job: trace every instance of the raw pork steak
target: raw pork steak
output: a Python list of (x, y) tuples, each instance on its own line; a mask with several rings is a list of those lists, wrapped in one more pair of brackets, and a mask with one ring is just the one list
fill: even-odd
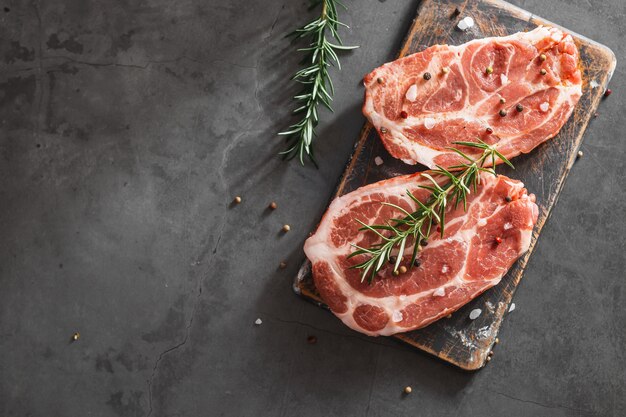
[(557, 134), (569, 117), (581, 95), (581, 73), (578, 67), (578, 51), (571, 36), (555, 28), (538, 27), (532, 31), (504, 37), (478, 39), (459, 46), (437, 45), (379, 67), (364, 78), (366, 88), (363, 112), (378, 131), (385, 146), (391, 155), (409, 164), (420, 163), (429, 167), (453, 165), (459, 163), (459, 157), (448, 149), (454, 141), (473, 141), (477, 137), (490, 144), (497, 143), (497, 149), (509, 158), (526, 153)]
[[(415, 205), (406, 194), (407, 188), (422, 202), (428, 198), (429, 192), (417, 186), (431, 184), (419, 173), (386, 180), (360, 188), (333, 201), (314, 234), (305, 242), (304, 251), (312, 263), (314, 283), (324, 301), (336, 316), (353, 329), (369, 335), (389, 335), (423, 327), (456, 310), (489, 288), (497, 284), (516, 259), (529, 248), (531, 233), (538, 216), (538, 210), (534, 195), (529, 195), (521, 182), (502, 176), (483, 174), (478, 192), (468, 197), (468, 209), (465, 213), (461, 207), (446, 214), (445, 236), (441, 238), (439, 233), (433, 233), (419, 255), (420, 265), (397, 277), (392, 275), (392, 264), (385, 265), (371, 284), (361, 281), (361, 271), (349, 267), (363, 261), (362, 256), (346, 258), (353, 250), (351, 243), (364, 247), (377, 242), (377, 235), (359, 231), (358, 219), (368, 224), (380, 223), (391, 217), (400, 217), (401, 213), (396, 209), (380, 203), (385, 201), (399, 205), (410, 212), (415, 210)], [(402, 264), (406, 266), (411, 257), (407, 255)], [(502, 238), (498, 244), (495, 238)]]

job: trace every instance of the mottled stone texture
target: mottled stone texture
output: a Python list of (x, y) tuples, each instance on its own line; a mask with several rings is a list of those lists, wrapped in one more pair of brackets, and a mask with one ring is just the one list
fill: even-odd
[[(308, 18), (305, 1), (6, 0), (0, 6), (0, 416), (403, 416), (625, 416), (626, 344), (625, 272), (626, 220), (624, 115), (626, 78), (620, 61), (611, 86), (615, 93), (604, 101), (582, 144), (585, 156), (575, 165), (515, 297), (517, 308), (506, 320), (493, 361), (483, 370), (470, 375), (390, 340), (367, 338), (350, 331), (331, 315), (294, 296), (290, 281), (303, 258), (302, 243), (323, 211), (362, 124), (360, 76), (393, 57), (416, 10), (417, 0), (347, 1), (345, 40), (362, 48), (343, 57), (344, 71), (334, 74), (337, 90), (334, 115), (324, 113), (317, 150), (321, 169), (283, 163), (275, 156), (281, 144), (274, 134), (288, 123), (294, 86), (286, 81), (299, 62), (283, 34)], [(610, 46), (621, 61), (626, 51), (626, 4), (621, 0), (516, 0), (516, 4)], [(229, 206), (235, 194), (244, 197), (240, 206)], [(272, 199), (280, 205), (273, 213), (265, 209)], [(405, 385), (414, 387), (410, 397), (400, 395)], [(285, 222), (292, 226), (288, 235), (278, 233)], [(317, 335), (316, 345), (307, 344), (307, 335)], [(73, 332), (80, 331), (80, 341), (70, 343)], [(277, 268), (281, 259), (289, 262), (286, 269)]]

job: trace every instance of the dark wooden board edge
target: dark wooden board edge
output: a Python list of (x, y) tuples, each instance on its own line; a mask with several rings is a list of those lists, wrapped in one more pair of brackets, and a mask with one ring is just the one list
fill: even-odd
[[(545, 204), (546, 210), (541, 210), (532, 238), (529, 250), (517, 262), (507, 275), (506, 286), (504, 277), (502, 283), (488, 291), (502, 291), (503, 302), (494, 307), (494, 320), (490, 328), (490, 336), (484, 339), (471, 341), (477, 345), (471, 359), (463, 361), (451, 354), (452, 348), (448, 349), (438, 348), (422, 343), (411, 336), (413, 332), (394, 335), (393, 337), (452, 364), (468, 371), (480, 369), (486, 364), (487, 357), (492, 348), (504, 317), (509, 308), (514, 292), (521, 280), (525, 268), (536, 244), (538, 237), (550, 214), (552, 208), (557, 201), (565, 180), (576, 159), (576, 151), (580, 146), (585, 131), (602, 98), (603, 89), (608, 83), (615, 69), (616, 61), (614, 53), (607, 47), (569, 30), (532, 14), (518, 7), (499, 0), (483, 0), (482, 2), (496, 8), (503, 9), (518, 19), (527, 23), (529, 29), (539, 25), (558, 27), (571, 34), (580, 48), (589, 48), (589, 54), (596, 58), (583, 68), (584, 86), (589, 90), (587, 84), (591, 78), (600, 85), (592, 92), (590, 101), (584, 110), (579, 104), (576, 109), (581, 127), (572, 139), (572, 146), (563, 170), (555, 181), (556, 187)], [(352, 154), (348, 161), (332, 198), (343, 194), (353, 174), (360, 155), (364, 152), (370, 136), (376, 134), (369, 122), (366, 121), (360, 133)], [(294, 280), (293, 288), (296, 293), (322, 307), (327, 308), (319, 296), (310, 277), (311, 263), (306, 259)], [(420, 11), (425, 1), (418, 6), (417, 16), (414, 20), (403, 42), (398, 54), (399, 58), (411, 53), (412, 40), (422, 25), (420, 21)], [(471, 7), (473, 2), (450, 2), (451, 11), (457, 6), (462, 14), (466, 7)], [(455, 25), (449, 24), (453, 30)], [(417, 330), (422, 331), (429, 328)]]

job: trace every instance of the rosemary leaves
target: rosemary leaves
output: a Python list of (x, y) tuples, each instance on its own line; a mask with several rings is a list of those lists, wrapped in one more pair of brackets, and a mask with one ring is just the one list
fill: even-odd
[[(337, 6), (341, 5), (345, 8), (338, 0), (317, 0), (312, 3), (311, 8), (322, 5), (320, 17), (289, 34), (296, 39), (306, 39), (310, 41), (309, 46), (297, 50), (308, 54), (303, 61), (308, 63), (291, 78), (304, 86), (303, 90), (294, 98), (299, 105), (292, 113), (303, 115), (301, 120), (278, 134), (286, 137), (288, 146), (281, 154), (287, 159), (292, 159), (297, 156), (301, 164), (304, 164), (305, 155), (316, 165), (312, 147), (312, 143), (315, 136), (315, 128), (319, 121), (318, 106), (321, 104), (332, 112), (331, 102), (334, 94), (334, 88), (328, 70), (331, 65), (336, 65), (341, 69), (337, 51), (359, 48), (356, 46), (344, 46), (338, 32), (339, 26), (348, 27), (338, 20)], [(327, 34), (334, 42), (328, 41)]]
[[(421, 175), (429, 180), (431, 184), (419, 187), (430, 191), (430, 196), (424, 204), (407, 189), (407, 194), (417, 207), (416, 211), (411, 213), (397, 205), (385, 202), (381, 203), (393, 207), (405, 215), (401, 218), (391, 218), (383, 224), (368, 225), (359, 220), (355, 219), (361, 226), (360, 230), (373, 232), (382, 240), (366, 249), (353, 244), (355, 251), (348, 256), (366, 255), (366, 259), (351, 268), (361, 269), (361, 282), (367, 279), (370, 284), (383, 265), (393, 259), (393, 272), (400, 271), (400, 264), (405, 253), (409, 250), (411, 258), (407, 264), (409, 268), (419, 264), (416, 259), (419, 251), (430, 235), (432, 226), (437, 223), (442, 237), (444, 235), (446, 210), (451, 206), (455, 208), (462, 204), (464, 209), (467, 210), (467, 198), (470, 193), (476, 191), (480, 181), (480, 173), (485, 172), (496, 176), (495, 167), (498, 159), (513, 168), (512, 164), (494, 147), (478, 139), (478, 142), (453, 142), (457, 145), (483, 150), (478, 159), (473, 159), (459, 149), (451, 149), (468, 162), (448, 168), (439, 167)], [(442, 181), (437, 181), (432, 175), (442, 178)], [(397, 251), (397, 256), (391, 255)]]

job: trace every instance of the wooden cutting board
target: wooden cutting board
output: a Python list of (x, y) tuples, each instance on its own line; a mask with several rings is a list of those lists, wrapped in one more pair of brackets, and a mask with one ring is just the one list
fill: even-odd
[[(529, 251), (517, 261), (500, 283), (453, 314), (451, 318), (444, 318), (423, 329), (392, 336), (466, 370), (475, 370), (484, 366), (494, 343), (503, 319), (509, 311), (513, 294), (521, 279), (540, 233), (559, 195), (566, 177), (575, 161), (584, 131), (596, 111), (616, 64), (615, 55), (606, 47), (563, 28), (573, 35), (580, 52), (583, 77), (583, 94), (571, 117), (556, 137), (539, 146), (530, 154), (517, 157), (513, 160), (517, 170), (499, 167), (498, 172), (524, 182), (528, 190), (537, 196), (539, 214)], [(503, 1), (497, 0), (458, 1), (450, 0), (424, 0), (419, 5), (416, 17), (402, 45), (398, 57), (418, 52), (434, 44), (458, 45), (476, 38), (506, 35), (521, 31), (531, 30), (539, 25), (558, 26)], [(361, 186), (392, 177), (425, 169), (404, 164), (388, 155), (371, 124), (366, 123), (356, 143), (354, 152), (347, 165), (336, 192), (336, 196), (346, 194)], [(308, 260), (301, 268), (294, 282), (294, 289), (298, 294), (323, 306), (312, 279)], [(465, 32), (456, 28), (457, 22), (467, 16), (472, 16), (476, 25)], [(469, 312), (476, 307), (482, 310), (480, 317), (473, 321), (469, 320)], [(385, 163), (377, 167), (373, 160), (379, 155)], [(590, 85), (593, 80), (599, 85), (594, 88)]]

